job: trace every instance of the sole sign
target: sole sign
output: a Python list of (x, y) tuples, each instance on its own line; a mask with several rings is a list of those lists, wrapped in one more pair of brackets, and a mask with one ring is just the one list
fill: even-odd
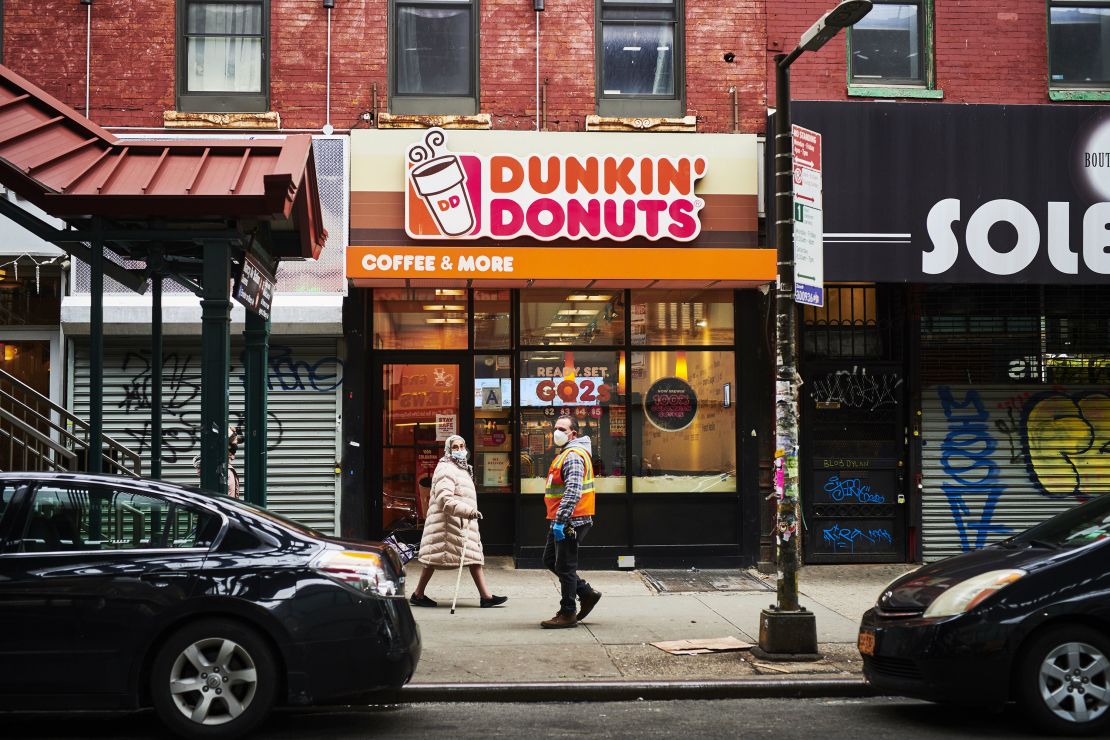
[(820, 307), (824, 305), (822, 183), (822, 138), (820, 133), (795, 125), (792, 129), (793, 178), (793, 200), (795, 283), (795, 301), (801, 304)]

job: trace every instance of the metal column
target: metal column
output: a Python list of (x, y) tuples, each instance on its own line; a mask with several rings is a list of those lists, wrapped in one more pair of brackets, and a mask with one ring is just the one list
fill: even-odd
[(104, 260), (103, 225), (98, 217), (93, 224), (94, 237), (91, 244), (90, 265), (90, 308), (89, 323), (90, 327), (89, 350), (90, 357), (89, 388), (89, 403), (90, 407), (87, 470), (91, 473), (103, 473), (103, 396), (104, 352), (103, 329)]
[(152, 275), (151, 362), (151, 421), (151, 476), (155, 479), (162, 479), (162, 405), (163, 359), (162, 300), (162, 274), (156, 270)]
[(227, 241), (207, 242), (204, 247), (202, 317), (201, 436), (201, 487), (208, 491), (226, 495), (227, 489), (230, 351), (230, 313), (231, 247)]
[(253, 311), (247, 310), (244, 335), (246, 348), (245, 357), (245, 432), (246, 446), (245, 477), (245, 497), (247, 501), (264, 507), (267, 502), (266, 478), (267, 474), (268, 366), (268, 355), (270, 328), (270, 319), (264, 319)]

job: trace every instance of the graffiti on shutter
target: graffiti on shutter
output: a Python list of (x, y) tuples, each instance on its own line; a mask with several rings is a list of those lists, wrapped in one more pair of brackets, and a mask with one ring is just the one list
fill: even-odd
[(926, 561), (976, 549), (1026, 529), (1090, 497), (1110, 490), (1110, 388), (1032, 385), (1012, 386), (937, 385), (926, 388), (923, 394), (922, 477), (923, 548)]

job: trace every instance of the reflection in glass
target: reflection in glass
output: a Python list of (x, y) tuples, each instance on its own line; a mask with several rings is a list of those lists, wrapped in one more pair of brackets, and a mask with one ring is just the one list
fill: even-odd
[(645, 290), (632, 292), (631, 317), (631, 337), (633, 345), (731, 345), (734, 340), (734, 310), (731, 290)]
[(191, 3), (187, 9), (186, 48), (187, 85), (190, 92), (261, 92), (262, 50), (263, 30), (261, 2), (241, 3)]
[(520, 440), (521, 492), (527, 494), (543, 493), (550, 464), (558, 452), (553, 443), (551, 434), (554, 421), (561, 415), (570, 415), (578, 420), (581, 435), (591, 438), (597, 493), (624, 493), (626, 489), (624, 465), (627, 433), (624, 416), (625, 378), (624, 353), (616, 351), (577, 351), (542, 351), (522, 353), (519, 384), (521, 415)]
[(464, 291), (453, 291), (441, 289), (381, 289), (373, 291), (373, 328), (375, 349), (466, 349), (468, 342), (467, 297)]
[(861, 82), (924, 82), (921, 43), (921, 16), (917, 3), (875, 4), (871, 12), (851, 29), (851, 72), (853, 80)]
[(1110, 85), (1110, 8), (1084, 7), (1053, 7), (1050, 11), (1050, 78), (1053, 83), (1099, 86)]
[[(508, 349), (512, 348), (511, 305), (511, 291), (507, 289), (475, 289), (474, 294), (474, 335), (475, 347), (479, 349)], [(455, 291), (465, 299), (466, 290)]]
[(735, 376), (734, 353), (722, 351), (673, 351), (669, 352), (632, 352), (630, 368), (632, 379), (632, 422), (640, 437), (639, 449), (632, 450), (633, 491), (639, 493), (676, 492), (735, 492), (737, 488), (735, 407), (733, 403)]
[(472, 454), (476, 488), (479, 493), (503, 493), (508, 494), (512, 492), (512, 359), (510, 355), (476, 355), (474, 362), (474, 426), (472, 439), (468, 441)]
[(521, 344), (526, 345), (605, 345), (622, 344), (624, 340), (624, 291), (576, 291), (572, 289), (536, 289), (521, 294)]
[(472, 94), (471, 9), (468, 3), (452, 6), (438, 7), (398, 5), (396, 21), (396, 91), (400, 94), (425, 95), (467, 96)]

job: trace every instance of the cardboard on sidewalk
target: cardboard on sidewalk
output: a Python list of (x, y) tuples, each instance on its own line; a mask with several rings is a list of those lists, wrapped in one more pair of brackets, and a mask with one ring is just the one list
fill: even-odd
[(751, 644), (741, 641), (734, 637), (729, 636), (721, 638), (694, 639), (656, 642), (651, 645), (674, 655), (692, 655), (743, 650), (752, 648)]

